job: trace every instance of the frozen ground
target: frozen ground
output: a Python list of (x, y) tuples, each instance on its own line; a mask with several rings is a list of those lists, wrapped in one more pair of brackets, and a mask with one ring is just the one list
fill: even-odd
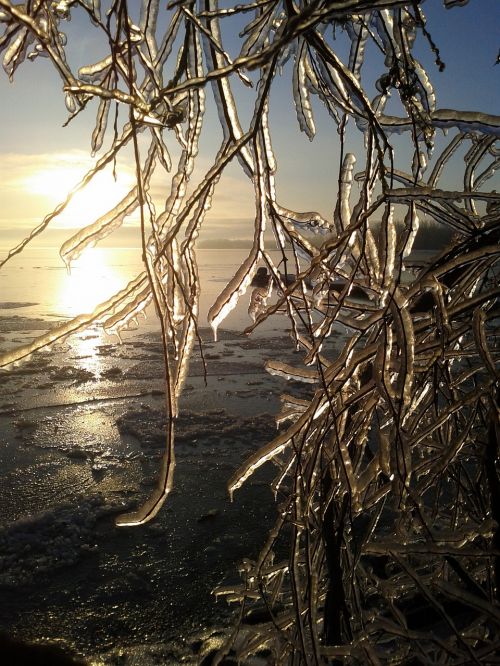
[[(274, 419), (285, 382), (265, 374), (264, 362), (271, 358), (299, 363), (288, 337), (277, 329), (263, 337), (250, 339), (230, 331), (222, 332), (218, 343), (210, 342), (208, 331), (203, 331), (208, 373), (206, 386), (200, 357), (193, 360), (182, 403), (182, 415), (178, 423), (176, 489), (156, 521), (141, 528), (115, 528), (113, 516), (146, 495), (153, 484), (164, 439), (164, 422), (161, 348), (154, 334), (136, 335), (119, 346), (96, 330), (77, 337), (64, 347), (43, 353), (10, 372), (1, 371), (0, 420), (0, 552), (0, 630), (21, 640), (58, 644), (96, 664), (210, 664), (210, 655), (220, 642), (238, 610), (214, 599), (212, 591), (216, 585), (238, 580), (238, 564), (246, 557), (255, 557), (275, 516), (275, 504), (268, 485), (273, 469), (264, 469), (229, 502), (225, 487), (227, 479), (245, 457), (275, 435)], [(22, 341), (48, 325), (43, 319), (24, 317), (14, 303), (0, 318), (0, 345), (5, 347)], [(304, 393), (307, 387), (286, 384), (286, 391)]]

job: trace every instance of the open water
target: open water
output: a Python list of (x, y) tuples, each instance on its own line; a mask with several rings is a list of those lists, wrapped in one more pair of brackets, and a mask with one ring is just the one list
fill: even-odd
[[(0, 315), (6, 303), (11, 310), (14, 304), (26, 304), (21, 309), (15, 308), (19, 315), (45, 318), (51, 320), (65, 319), (84, 312), (91, 312), (98, 303), (107, 299), (143, 271), (140, 248), (114, 248), (98, 247), (87, 250), (73, 265), (69, 274), (56, 248), (27, 249), (9, 261), (0, 271)], [(202, 249), (197, 252), (201, 287), (200, 316), (200, 326), (206, 325), (206, 316), (209, 308), (225, 285), (234, 274), (248, 253), (248, 250), (235, 249)], [(223, 328), (242, 330), (251, 323), (247, 313), (248, 294), (223, 324)], [(155, 317), (150, 308), (148, 321), (140, 328), (146, 330), (156, 327)]]

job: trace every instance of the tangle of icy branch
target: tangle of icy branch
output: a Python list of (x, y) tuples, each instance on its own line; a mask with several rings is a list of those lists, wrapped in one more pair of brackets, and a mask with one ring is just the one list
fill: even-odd
[[(240, 660), (267, 648), (276, 664), (486, 663), (498, 653), (500, 630), (500, 451), (498, 342), (499, 300), (500, 197), (493, 186), (500, 163), (500, 116), (439, 107), (439, 95), (413, 51), (419, 30), (442, 70), (443, 65), (418, 0), (260, 1), (220, 8), (215, 0), (178, 4), (165, 11), (157, 0), (132, 3), (120, 0), (101, 8), (97, 0), (35, 0), (23, 4), (0, 0), (0, 54), (10, 79), (25, 60), (47, 55), (60, 75), (70, 119), (97, 97), (99, 103), (90, 151), (105, 151), (75, 190), (82, 189), (129, 145), (134, 147), (136, 184), (117, 206), (69, 239), (60, 250), (67, 264), (89, 246), (112, 234), (135, 209), (140, 210), (144, 271), (91, 315), (77, 317), (27, 345), (0, 355), (0, 367), (23, 361), (36, 351), (94, 323), (117, 333), (152, 302), (160, 319), (166, 372), (168, 426), (159, 486), (140, 508), (118, 519), (120, 525), (137, 525), (153, 518), (173, 487), (175, 422), (180, 394), (196, 337), (200, 287), (196, 259), (196, 242), (225, 168), (235, 157), (256, 192), (252, 250), (208, 312), (214, 333), (250, 286), (261, 260), (268, 266), (270, 283), (254, 288), (250, 298), (251, 330), (277, 311), (290, 319), (292, 343), (303, 351), (303, 365), (296, 368), (275, 359), (266, 365), (271, 374), (305, 383), (313, 390), (309, 398), (284, 394), (277, 437), (246, 461), (228, 482), (231, 496), (260, 466), (272, 461), (278, 469), (272, 486), (278, 501), (277, 520), (257, 560), (245, 564), (241, 585), (218, 591), (243, 604), (242, 622), (235, 645)], [(292, 63), (291, 92), (300, 131), (315, 141), (315, 108), (323, 103), (340, 140), (337, 173), (330, 179), (339, 185), (331, 220), (315, 212), (294, 211), (277, 199), (270, 108), (276, 79), (288, 60)], [(82, 11), (111, 47), (107, 56), (72, 73), (66, 57), (65, 20)], [(198, 154), (210, 84), (223, 137), (213, 164), (192, 188), (188, 188)], [(412, 262), (412, 248), (426, 227), (448, 230), (450, 242), (424, 264)], [(256, 81), (253, 117), (245, 128), (232, 86), (236, 76), (247, 86)], [(232, 58), (224, 47), (225, 23), (238, 14), (246, 22), (238, 55)], [(377, 96), (371, 100), (363, 62), (370, 46), (383, 53), (383, 63), (376, 79)], [(0, 264), (22, 251), (69, 204), (73, 191)], [(265, 228), (272, 230), (281, 257), (296, 267), (291, 282), (271, 260)], [(152, 177), (160, 173), (169, 183), (161, 211), (156, 211), (149, 193)], [(440, 185), (460, 151), (465, 154), (454, 190)], [(338, 323), (351, 332), (337, 354), (330, 343)], [(363, 133), (365, 154), (350, 153), (348, 131)], [(391, 142), (395, 133), (409, 136), (407, 151), (396, 155)], [(268, 614), (260, 624), (244, 622), (256, 604)], [(398, 116), (384, 112), (390, 97), (398, 102)], [(451, 131), (446, 145), (435, 137), (440, 129)], [(465, 1), (444, 0), (447, 8)], [(278, 298), (268, 302), (275, 286)]]

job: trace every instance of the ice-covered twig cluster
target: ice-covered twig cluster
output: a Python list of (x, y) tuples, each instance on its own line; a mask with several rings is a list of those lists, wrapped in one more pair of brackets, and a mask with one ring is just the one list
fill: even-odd
[[(498, 322), (499, 312), (500, 195), (492, 188), (500, 162), (500, 116), (438, 108), (433, 86), (413, 50), (419, 32), (442, 70), (444, 66), (418, 1), (362, 0), (297, 2), (264, 0), (219, 8), (215, 0), (171, 3), (166, 11), (157, 0), (134, 3), (117, 0), (101, 10), (98, 0), (32, 1), (22, 4), (0, 0), (1, 49), (4, 68), (11, 78), (24, 59), (48, 56), (61, 75), (70, 117), (83, 111), (93, 97), (99, 100), (91, 151), (101, 154), (79, 187), (83, 187), (129, 144), (135, 157), (136, 185), (116, 207), (62, 245), (61, 255), (68, 264), (85, 248), (113, 232), (136, 208), (140, 212), (145, 270), (121, 292), (98, 307), (91, 316), (78, 317), (32, 343), (0, 357), (2, 367), (26, 358), (33, 352), (97, 321), (110, 331), (120, 331), (152, 301), (161, 322), (166, 370), (168, 422), (167, 445), (159, 487), (145, 505), (118, 521), (125, 526), (145, 522), (156, 514), (173, 484), (174, 428), (178, 399), (197, 332), (199, 284), (194, 247), (224, 168), (236, 158), (255, 189), (255, 217), (253, 249), (208, 312), (214, 332), (251, 284), (260, 262), (267, 266), (272, 287), (256, 286), (251, 299), (252, 329), (276, 311), (290, 318), (293, 344), (303, 351), (303, 366), (294, 368), (280, 361), (268, 362), (269, 372), (310, 385), (312, 398), (284, 394), (278, 436), (244, 463), (228, 484), (231, 495), (261, 466), (270, 461), (278, 468), (273, 488), (278, 499), (279, 515), (257, 561), (244, 562), (241, 585), (218, 591), (242, 603), (242, 625), (224, 651), (236, 646), (240, 660), (267, 648), (276, 664), (364, 663), (489, 663), (500, 650), (500, 530)], [(299, 128), (312, 140), (315, 135), (314, 105), (325, 106), (340, 140), (337, 199), (332, 217), (290, 210), (277, 197), (269, 110), (274, 81), (288, 61), (293, 69), (292, 88)], [(104, 33), (111, 49), (105, 59), (72, 72), (65, 57), (64, 23), (75, 11), (86, 12), (94, 29)], [(216, 158), (203, 177), (189, 189), (204, 121), (205, 98), (210, 84), (223, 136)], [(450, 231), (452, 241), (423, 265), (412, 266), (412, 249), (422, 220)], [(256, 83), (253, 116), (245, 128), (231, 87), (237, 78), (246, 86)], [(223, 48), (224, 22), (238, 15), (245, 24), (237, 58)], [(159, 172), (169, 173), (165, 205), (157, 212), (150, 193), (151, 179)], [(66, 207), (72, 193), (5, 260), (19, 252)], [(340, 354), (332, 352), (331, 334), (339, 323), (351, 332)], [(272, 230), (286, 273), (272, 260), (264, 230)], [(382, 55), (377, 77), (364, 61), (369, 48)], [(363, 134), (364, 154), (355, 156), (349, 149), (351, 133)], [(277, 286), (278, 301), (268, 305), (269, 288)], [(244, 622), (259, 605), (261, 621)], [(171, 156), (174, 143), (179, 156), (175, 167)], [(467, 2), (444, 0), (447, 8)]]

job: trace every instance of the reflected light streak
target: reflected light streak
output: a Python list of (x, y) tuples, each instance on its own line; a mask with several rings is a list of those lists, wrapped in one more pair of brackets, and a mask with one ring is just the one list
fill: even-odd
[[(72, 265), (71, 272), (61, 279), (61, 288), (57, 301), (61, 314), (70, 317), (83, 313), (91, 313), (99, 303), (107, 299), (123, 287), (128, 277), (112, 265), (114, 254), (112, 249), (105, 249), (96, 247), (85, 250), (82, 254)], [(92, 372), (98, 372), (101, 366), (100, 357), (96, 354), (97, 346), (109, 343), (109, 338), (98, 326), (90, 330), (72, 337), (70, 343), (74, 351), (79, 358), (81, 367)]]
[(72, 263), (71, 272), (66, 275), (62, 283), (58, 300), (58, 304), (64, 315), (73, 316), (83, 313), (91, 313), (99, 303), (107, 299), (124, 286), (126, 278), (117, 271), (111, 263), (113, 256), (113, 250), (95, 247), (86, 249), (79, 258)]
[(99, 374), (102, 370), (102, 359), (98, 352), (98, 347), (108, 343), (107, 337), (101, 329), (96, 327), (83, 333), (75, 335), (70, 338), (70, 346), (78, 361), (79, 367), (95, 374)]

